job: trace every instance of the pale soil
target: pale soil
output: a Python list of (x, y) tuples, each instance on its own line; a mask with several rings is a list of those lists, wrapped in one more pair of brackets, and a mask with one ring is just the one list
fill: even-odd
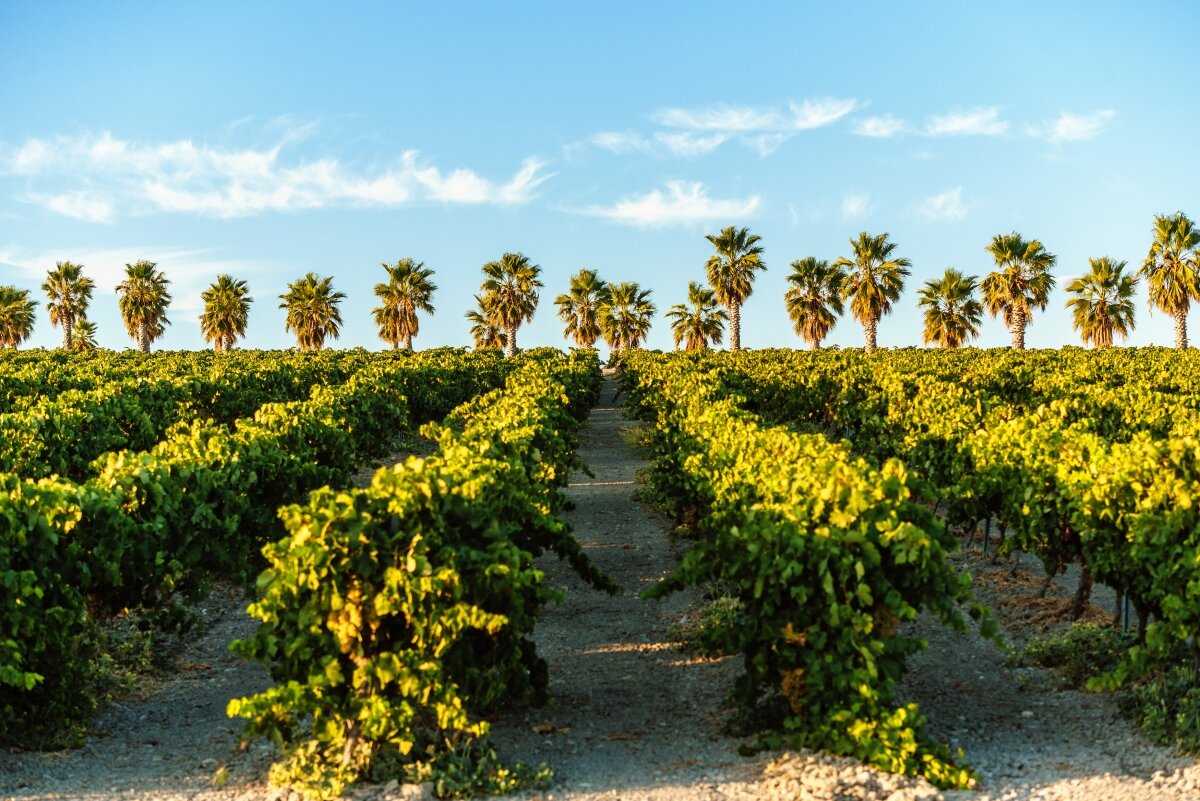
[[(931, 645), (913, 660), (902, 694), (920, 703), (934, 734), (959, 748), (983, 775), (982, 791), (941, 794), (926, 784), (879, 773), (850, 761), (812, 754), (769, 754), (747, 760), (737, 755), (739, 740), (723, 735), (721, 702), (739, 668), (736, 658), (705, 660), (683, 657), (667, 639), (667, 629), (699, 604), (696, 595), (681, 594), (661, 602), (641, 600), (637, 594), (668, 572), (683, 547), (669, 541), (666, 521), (633, 499), (635, 472), (646, 464), (619, 434), (629, 423), (614, 406), (611, 382), (583, 434), (581, 455), (597, 475), (576, 477), (568, 491), (576, 507), (568, 517), (593, 559), (626, 590), (614, 598), (590, 589), (554, 559), (543, 560), (548, 577), (567, 594), (564, 603), (549, 609), (534, 635), (550, 666), (552, 702), (547, 708), (506, 712), (493, 721), (493, 741), (504, 757), (548, 764), (557, 774), (553, 790), (523, 797), (577, 801), (596, 799), (913, 799), (1171, 799), (1200, 799), (1200, 768), (1149, 743), (1116, 715), (1109, 698), (1055, 690), (1055, 679), (1041, 671), (1006, 667), (1003, 654), (976, 636), (958, 636), (923, 618), (912, 625)], [(271, 750), (260, 743), (243, 752), (235, 745), (239, 723), (223, 717), (226, 701), (265, 686), (266, 672), (227, 653), (226, 643), (253, 630), (242, 599), (223, 595), (206, 602), (209, 627), (181, 659), (186, 668), (162, 682), (150, 697), (115, 705), (97, 721), (98, 732), (83, 749), (59, 754), (0, 754), (0, 799), (198, 799), (218, 801), (286, 798), (263, 781)], [(1010, 601), (1018, 590), (999, 581), (980, 582), (983, 601), (1007, 608), (998, 617), (1021, 633), (1029, 628), (1020, 619), (1045, 613), (1045, 608)], [(355, 797), (383, 799), (418, 797), (418, 787), (360, 787)], [(212, 777), (221, 766), (229, 772), (228, 785), (214, 788)], [(971, 569), (992, 569), (983, 559), (963, 558)], [(1069, 593), (1070, 578), (1053, 593)]]

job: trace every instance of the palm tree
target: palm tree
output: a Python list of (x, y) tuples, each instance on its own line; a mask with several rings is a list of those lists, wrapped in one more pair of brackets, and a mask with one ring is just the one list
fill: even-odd
[(381, 338), (395, 349), (402, 343), (407, 350), (412, 350), (412, 341), (419, 331), (418, 310), (432, 315), (435, 310), (430, 301), (437, 287), (432, 281), (433, 270), (409, 258), (404, 258), (392, 265), (381, 263), (388, 275), (388, 282), (376, 284), (374, 292), (380, 299), (381, 305), (373, 310), (374, 319), (379, 329)]
[(283, 303), (278, 307), (287, 311), (285, 329), (296, 334), (298, 347), (303, 351), (320, 351), (327, 337), (337, 338), (340, 333), (341, 318), (339, 306), (346, 294), (332, 290), (332, 276), (321, 278), (309, 271), (305, 277), (287, 285), (289, 291), (279, 296)]
[(559, 316), (565, 324), (564, 336), (573, 338), (577, 345), (586, 348), (593, 348), (596, 341), (601, 335), (598, 319), (599, 307), (606, 297), (608, 290), (607, 283), (598, 278), (596, 270), (583, 269), (571, 278), (568, 293), (558, 295), (555, 300)]
[(636, 282), (622, 282), (610, 285), (598, 311), (599, 325), (603, 336), (614, 355), (624, 349), (638, 347), (648, 334), (656, 308), (650, 299), (651, 290), (642, 290)]
[(721, 343), (728, 315), (725, 310), (718, 308), (715, 291), (692, 280), (688, 285), (688, 298), (686, 304), (676, 304), (666, 313), (666, 317), (672, 320), (671, 325), (675, 348), (679, 349), (682, 342), (686, 350), (708, 349), (710, 342), (715, 345)]
[(231, 350), (239, 337), (244, 336), (248, 320), (249, 305), (254, 301), (249, 295), (245, 280), (236, 280), (227, 274), (221, 274), (209, 288), (200, 293), (205, 309), (200, 317), (201, 332), (205, 341), (213, 343), (215, 351), (219, 352)]
[(500, 260), (485, 264), (482, 268), (485, 277), (481, 285), (483, 296), (483, 309), (489, 321), (501, 328), (505, 336), (504, 348), (506, 356), (516, 355), (516, 332), (521, 324), (532, 319), (538, 302), (538, 291), (543, 285), (539, 278), (541, 267), (530, 263), (529, 258), (520, 253), (505, 253)]
[(62, 326), (64, 334), (64, 349), (72, 350), (74, 329), (79, 321), (86, 320), (87, 310), (94, 288), (94, 281), (82, 275), (82, 266), (68, 262), (57, 262), (55, 270), (50, 270), (42, 288), (48, 295), (47, 310), (52, 326)]
[(15, 349), (32, 334), (35, 318), (36, 301), (30, 298), (30, 290), (17, 288), (12, 286), (0, 286), (0, 347)]
[(706, 235), (706, 239), (713, 245), (717, 253), (709, 258), (706, 265), (708, 283), (713, 287), (718, 302), (729, 310), (730, 330), (730, 351), (736, 351), (741, 349), (740, 328), (740, 309), (751, 293), (755, 270), (766, 270), (766, 265), (762, 258), (763, 248), (757, 244), (760, 240), (760, 236), (748, 234), (748, 229), (744, 227), (740, 229), (730, 226), (725, 228), (717, 235)]
[(872, 353), (876, 348), (878, 321), (890, 312), (893, 304), (899, 299), (905, 278), (910, 274), (911, 261), (891, 256), (897, 244), (888, 241), (888, 232), (872, 238), (865, 230), (855, 239), (849, 240), (855, 258), (839, 257), (832, 266), (836, 268), (849, 268), (840, 290), (843, 300), (849, 300), (852, 314), (864, 327), (866, 353)]
[(84, 319), (79, 319), (76, 324), (72, 341), (71, 350), (78, 352), (83, 352), (94, 350), (98, 347), (96, 339), (96, 327), (95, 323)]
[(1175, 318), (1175, 348), (1187, 349), (1187, 317), (1191, 301), (1200, 299), (1200, 233), (1189, 218), (1180, 211), (1171, 216), (1155, 215), (1154, 241), (1139, 274), (1148, 281), (1150, 309), (1157, 308)]
[(1055, 281), (1050, 272), (1057, 258), (1048, 252), (1038, 240), (1025, 241), (1017, 232), (995, 236), (986, 249), (993, 257), (998, 269), (984, 278), (980, 285), (986, 310), (993, 316), (1002, 313), (1005, 324), (1012, 332), (1012, 349), (1023, 350), (1025, 346), (1025, 329), (1031, 318), (1033, 309), (1045, 309)]
[(835, 325), (837, 316), (843, 314), (844, 308), (841, 292), (846, 276), (841, 267), (813, 257), (792, 261), (790, 266), (792, 271), (787, 277), (787, 282), (791, 285), (785, 294), (786, 309), (797, 333), (808, 343), (811, 350), (819, 350), (821, 342)]
[(474, 295), (478, 309), (468, 311), (465, 316), (472, 324), (470, 330), (476, 350), (485, 349), (504, 349), (506, 341), (506, 336), (503, 330), (490, 317), (484, 298), (479, 295)]
[(126, 279), (115, 288), (120, 297), (118, 307), (128, 333), (134, 340), (139, 350), (148, 354), (152, 342), (163, 334), (170, 322), (165, 315), (172, 296), (166, 291), (169, 283), (164, 274), (156, 269), (156, 263), (142, 260), (131, 265), (126, 263)]
[(1115, 262), (1107, 257), (1089, 260), (1091, 269), (1089, 273), (1075, 279), (1067, 286), (1066, 291), (1074, 296), (1068, 300), (1066, 306), (1073, 311), (1073, 325), (1080, 333), (1084, 343), (1102, 349), (1112, 345), (1114, 332), (1125, 338), (1134, 327), (1134, 308), (1133, 297), (1137, 281), (1136, 277), (1125, 273), (1126, 261)]
[(974, 297), (978, 279), (973, 276), (966, 276), (959, 270), (947, 268), (942, 278), (926, 281), (919, 293), (918, 305), (924, 308), (924, 344), (938, 344), (942, 348), (957, 348), (978, 335), (983, 313), (982, 304)]

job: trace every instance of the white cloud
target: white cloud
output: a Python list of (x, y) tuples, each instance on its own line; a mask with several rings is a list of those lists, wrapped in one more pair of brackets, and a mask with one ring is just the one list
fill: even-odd
[(658, 124), (666, 127), (729, 132), (748, 132), (780, 127), (781, 121), (778, 111), (773, 109), (757, 109), (746, 107), (717, 106), (705, 109), (691, 110), (676, 108), (664, 109), (653, 115), (652, 119)]
[(789, 126), (794, 130), (805, 130), (829, 125), (845, 116), (858, 107), (858, 102), (854, 99), (828, 99), (806, 100), (799, 104), (788, 103), (793, 116)]
[(303, 135), (292, 132), (270, 148), (227, 149), (195, 144), (188, 140), (148, 145), (119, 140), (107, 132), (31, 140), (15, 147), (0, 143), (0, 172), (60, 183), (84, 178), (90, 189), (29, 193), (27, 199), (66, 216), (109, 222), (119, 209), (136, 213), (155, 210), (234, 218), (269, 211), (283, 212), (331, 206), (395, 206), (424, 201), (464, 204), (518, 205), (531, 201), (538, 186), (554, 175), (544, 173), (545, 162), (529, 157), (509, 180), (499, 184), (463, 167), (446, 172), (423, 160), (416, 151), (404, 152), (394, 166), (370, 171), (358, 171), (332, 158), (287, 162), (280, 156), (286, 144)]
[(785, 106), (760, 107), (721, 105), (690, 109), (676, 107), (661, 109), (650, 117), (662, 130), (646, 135), (631, 131), (605, 131), (594, 134), (586, 140), (565, 145), (564, 152), (571, 160), (583, 147), (596, 147), (620, 155), (635, 153), (690, 158), (713, 152), (726, 142), (736, 140), (765, 157), (776, 151), (785, 141), (799, 132), (832, 124), (859, 107), (856, 99), (819, 98), (789, 103)]
[(1031, 126), (1026, 130), (1030, 135), (1048, 140), (1056, 144), (1061, 142), (1087, 140), (1095, 137), (1109, 128), (1116, 117), (1116, 112), (1109, 109), (1102, 109), (1089, 114), (1077, 114), (1063, 111), (1057, 119), (1038, 126)]
[(837, 121), (859, 106), (855, 99), (820, 98), (799, 103), (789, 102), (787, 110), (777, 107), (758, 108), (754, 107), (721, 105), (697, 109), (668, 108), (655, 113), (653, 120), (664, 127), (731, 133), (772, 132), (785, 133), (821, 127)]
[(721, 199), (709, 197), (702, 182), (671, 181), (666, 184), (666, 192), (656, 189), (644, 194), (627, 197), (610, 206), (591, 206), (580, 210), (581, 213), (639, 227), (649, 227), (704, 222), (717, 219), (739, 219), (753, 214), (761, 203), (759, 197)]
[(858, 219), (864, 216), (869, 208), (869, 195), (866, 193), (848, 193), (843, 198), (841, 205), (841, 213), (843, 220), (848, 221)]
[[(856, 99), (821, 98), (788, 103), (786, 107), (759, 107), (720, 105), (700, 108), (665, 108), (652, 115), (652, 121), (667, 130), (654, 132), (652, 140), (635, 132), (600, 132), (589, 138), (586, 143), (620, 155), (631, 153), (659, 154), (685, 158), (698, 156), (714, 151), (727, 141), (736, 140), (756, 151), (762, 158), (772, 154), (788, 139), (799, 132), (829, 125), (849, 114), (859, 105)], [(577, 144), (566, 147), (570, 154), (576, 149)]]
[(457, 169), (444, 176), (436, 167), (419, 165), (416, 151), (410, 151), (403, 156), (404, 175), (409, 175), (424, 189), (430, 199), (451, 203), (474, 204), (492, 203), (502, 205), (519, 205), (529, 201), (533, 195), (533, 190), (550, 177), (537, 175), (546, 163), (535, 159), (526, 159), (517, 173), (506, 184), (496, 185), (480, 177), (471, 170)]
[(926, 128), (926, 134), (933, 136), (958, 135), (978, 135), (997, 136), (1004, 135), (1008, 129), (1008, 122), (999, 118), (999, 109), (995, 107), (982, 107), (968, 110), (956, 110), (943, 115), (933, 115)]
[(653, 143), (648, 140), (640, 134), (631, 131), (617, 132), (598, 132), (587, 140), (593, 145), (618, 155), (622, 155), (634, 152), (650, 152), (653, 148)]
[(937, 221), (951, 221), (964, 219), (968, 210), (962, 199), (962, 187), (956, 187), (930, 197), (924, 200), (918, 208), (918, 213), (927, 219)]
[(765, 158), (773, 153), (787, 140), (788, 136), (784, 134), (763, 134), (758, 136), (748, 138), (744, 140), (745, 144), (757, 151), (760, 157)]
[[(115, 292), (115, 287), (125, 278), (125, 265), (143, 259), (155, 262), (171, 283), (169, 289), (173, 299), (167, 314), (174, 324), (193, 322), (202, 309), (201, 292), (222, 273), (228, 273), (239, 279), (250, 279), (267, 271), (269, 266), (260, 261), (222, 259), (211, 249), (132, 245), (124, 248), (77, 248), (72, 250), (35, 253), (14, 248), (0, 249), (0, 265), (13, 270), (32, 285), (40, 285), (46, 274), (57, 262), (69, 260), (83, 266), (85, 275), (95, 281), (97, 297)], [(265, 298), (269, 296), (251, 287), (251, 296)]]
[(905, 132), (907, 128), (906, 123), (901, 119), (888, 114), (870, 117), (856, 121), (852, 129), (854, 133), (859, 135), (878, 138), (890, 138)]
[(727, 135), (721, 132), (705, 135), (689, 132), (657, 132), (655, 136), (656, 141), (662, 144), (673, 156), (688, 157), (706, 154), (716, 149), (728, 139)]
[(102, 198), (92, 196), (82, 191), (76, 191), (55, 195), (28, 195), (23, 198), (27, 201), (42, 206), (64, 216), (89, 222), (109, 224), (114, 220), (114, 209), (112, 203)]

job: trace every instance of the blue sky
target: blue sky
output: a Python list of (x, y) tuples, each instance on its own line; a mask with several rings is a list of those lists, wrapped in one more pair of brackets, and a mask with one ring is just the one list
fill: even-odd
[[(703, 234), (738, 224), (761, 236), (768, 261), (742, 314), (745, 347), (800, 346), (782, 307), (788, 263), (798, 258), (849, 255), (849, 237), (887, 231), (914, 267), (903, 297), (878, 333), (881, 346), (920, 345), (916, 289), (950, 265), (982, 277), (992, 265), (984, 247), (994, 234), (1017, 230), (1057, 254), (1059, 290), (1027, 331), (1031, 348), (1076, 344), (1061, 288), (1094, 257), (1108, 255), (1140, 266), (1149, 246), (1153, 214), (1180, 211), (1200, 217), (1196, 44), (1200, 4), (1176, 3), (565, 3), (53, 3), (0, 0), (0, 282), (36, 289), (57, 260), (80, 261), (99, 284), (92, 311), (104, 347), (128, 347), (113, 291), (125, 263), (149, 258), (173, 280), (172, 324), (159, 347), (199, 349), (199, 292), (222, 271), (247, 280), (254, 298), (246, 346), (290, 347), (277, 298), (287, 282), (314, 270), (347, 294), (340, 346), (382, 347), (369, 318), (382, 262), (411, 256), (436, 270), (436, 315), (423, 320), (417, 347), (469, 344), (466, 322), (483, 263), (518, 249), (542, 267), (545, 287), (537, 315), (519, 334), (522, 346), (565, 344), (551, 301), (580, 267), (650, 287), (660, 312), (648, 345), (671, 347), (664, 311), (684, 298), (712, 251)], [(1149, 314), (1141, 292), (1133, 344), (1173, 344), (1170, 318)], [(828, 343), (861, 346), (862, 328), (847, 315)], [(1010, 340), (1002, 322), (989, 317), (976, 344), (1001, 347)], [(32, 346), (62, 341), (40, 310)]]

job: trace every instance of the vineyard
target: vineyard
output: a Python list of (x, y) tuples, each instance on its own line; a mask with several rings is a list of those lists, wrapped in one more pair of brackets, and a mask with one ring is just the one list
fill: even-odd
[[(411, 749), (420, 730), (474, 732), (459, 694), (481, 707), (511, 694), (540, 692), (545, 672), (526, 636), (550, 595), (529, 563), (542, 550), (557, 552), (598, 585), (606, 586), (555, 514), (572, 456), (573, 418), (590, 407), (599, 375), (595, 357), (532, 352), (508, 361), (491, 352), (432, 351), (417, 355), (172, 354), (151, 359), (112, 355), (66, 360), (57, 355), (9, 355), (4, 363), (6, 411), (0, 417), (5, 434), (0, 571), (6, 591), (0, 604), (0, 742), (25, 747), (52, 747), (76, 742), (91, 711), (89, 636), (93, 626), (130, 608), (168, 611), (218, 578), (247, 581), (259, 574), (261, 633), (238, 647), (248, 656), (270, 661), (279, 685), (273, 692), (235, 704), (232, 710), (287, 745), (296, 780), (335, 793), (374, 746), (391, 743)], [(348, 492), (351, 474), (366, 460), (386, 455), (398, 435), (426, 424), (439, 454), (381, 472), (368, 490)], [(314, 723), (295, 733), (294, 723), (308, 714)]]
[[(897, 697), (902, 678), (925, 643), (912, 627), (920, 615), (1001, 643), (993, 613), (973, 598), (972, 580), (950, 556), (981, 531), (1002, 558), (1022, 552), (1042, 563), (1048, 580), (1070, 569), (1080, 576), (1069, 616), (1082, 617), (1094, 585), (1105, 584), (1131, 609), (1132, 632), (1116, 663), (1085, 678), (1093, 690), (1150, 685), (1200, 661), (1200, 541), (1192, 498), (1200, 491), (1200, 360), (1189, 351), (785, 351), (657, 353), (629, 349), (614, 358), (627, 415), (639, 419), (652, 459), (645, 494), (693, 541), (666, 577), (642, 592), (614, 581), (568, 523), (568, 480), (588, 469), (577, 456), (578, 433), (599, 399), (603, 379), (594, 351), (532, 350), (516, 356), (445, 349), (418, 353), (0, 353), (0, 744), (19, 749), (61, 748), (81, 744), (93, 716), (98, 630), (133, 610), (163, 622), (177, 619), (217, 581), (252, 587), (256, 632), (231, 644), (238, 656), (266, 665), (272, 686), (230, 701), (228, 712), (277, 747), (270, 780), (316, 798), (334, 797), (382, 772), (434, 783), (440, 793), (508, 791), (544, 782), (544, 770), (499, 764), (484, 735), (514, 709), (554, 705), (552, 669), (534, 632), (567, 585), (547, 579), (549, 558), (600, 598), (623, 591), (629, 604), (655, 603), (692, 588), (723, 587), (733, 617), (708, 635), (713, 651), (740, 656), (741, 673), (731, 688), (735, 706), (757, 722), (742, 751), (784, 747), (830, 752), (949, 789), (974, 787), (980, 778), (966, 758), (934, 737), (918, 705)], [(1182, 696), (1168, 738), (1184, 742), (1200, 711)], [(473, 758), (487, 779), (458, 785), (445, 777)], [(430, 456), (406, 456), (406, 437), (432, 442)], [(364, 487), (353, 485), (357, 470), (384, 461)]]
[[(1137, 611), (1137, 643), (1113, 672), (1092, 678), (1094, 688), (1114, 687), (1174, 663), (1194, 666), (1200, 657), (1194, 636), (1200, 604), (1200, 542), (1193, 500), (1200, 477), (1196, 381), (1199, 362), (1185, 351), (1054, 352), (899, 352), (875, 359), (856, 352), (803, 353), (772, 351), (661, 356), (630, 352), (623, 361), (631, 405), (656, 426), (653, 483), (678, 520), (698, 528), (704, 537), (660, 590), (718, 580), (735, 587), (744, 618), (727, 630), (729, 649), (746, 655), (739, 689), (750, 704), (770, 690), (781, 694), (789, 709), (783, 725), (787, 742), (855, 755), (889, 770), (919, 773), (944, 786), (969, 786), (972, 777), (924, 739), (919, 711), (890, 704), (905, 658), (921, 646), (896, 626), (927, 610), (955, 629), (966, 626), (959, 605), (970, 598), (968, 577), (956, 575), (944, 556), (958, 544), (949, 532), (997, 524), (1004, 551), (1036, 555), (1050, 576), (1081, 564), (1075, 615), (1081, 614), (1095, 580), (1110, 586)], [(1180, 729), (1192, 728), (1200, 709), (1186, 707), (1178, 713)], [(988, 635), (995, 630), (984, 609), (969, 607)]]

